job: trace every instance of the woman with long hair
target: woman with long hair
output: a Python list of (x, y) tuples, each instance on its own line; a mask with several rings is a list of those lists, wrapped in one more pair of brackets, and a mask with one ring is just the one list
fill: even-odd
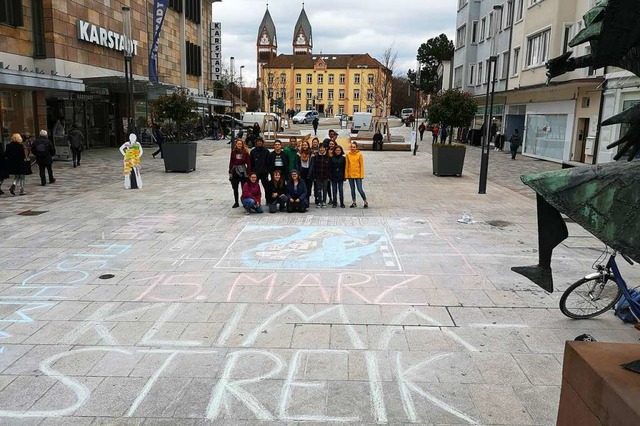
[(242, 194), (241, 199), (243, 206), (248, 213), (263, 213), (262, 201), (262, 194), (259, 183), (257, 181), (257, 175), (254, 171), (249, 174), (249, 179), (242, 185)]
[(287, 184), (287, 195), (288, 199), (287, 206), (287, 210), (289, 213), (296, 212), (304, 213), (308, 207), (308, 195), (305, 183), (300, 177), (297, 170), (293, 169), (290, 174), (290, 178)]
[(351, 142), (350, 149), (346, 156), (346, 160), (345, 177), (348, 179), (351, 193), (352, 203), (350, 208), (354, 208), (357, 207), (356, 202), (356, 196), (355, 191), (356, 187), (364, 203), (364, 209), (368, 208), (368, 204), (366, 195), (363, 189), (362, 183), (365, 174), (364, 159), (355, 142)]
[(239, 193), (238, 186), (245, 183), (247, 181), (250, 171), (250, 157), (248, 148), (245, 145), (242, 139), (236, 139), (234, 148), (231, 152), (229, 164), (229, 180), (233, 189), (234, 197), (234, 203), (232, 208), (236, 208), (239, 207)]
[[(327, 155), (330, 159), (334, 154), (335, 149), (337, 145), (336, 140), (332, 139), (328, 141)], [(335, 195), (332, 190), (332, 184), (330, 183), (327, 188), (327, 193), (329, 204), (334, 204), (335, 200)]]
[(14, 175), (14, 179), (9, 191), (14, 196), (16, 187), (19, 187), (19, 195), (25, 195), (24, 185), (25, 181), (25, 175), (31, 175), (30, 157), (26, 153), (23, 144), (23, 140), (20, 134), (16, 133), (11, 136), (10, 143), (7, 145), (6, 150), (7, 165), (8, 173)]
[(301, 147), (298, 153), (297, 158), (297, 163), (296, 168), (300, 174), (300, 178), (303, 179), (307, 188), (309, 199), (311, 194), (312, 186), (311, 170), (313, 153), (307, 140), (303, 140), (301, 143)]
[(273, 178), (269, 182), (268, 189), (265, 194), (268, 205), (269, 213), (276, 213), (278, 209), (282, 212), (284, 212), (286, 208), (286, 204), (288, 199), (286, 182), (281, 171), (276, 169), (273, 174)]
[(339, 196), (340, 202), (340, 207), (345, 209), (344, 200), (344, 191), (343, 186), (345, 178), (345, 173), (346, 161), (344, 156), (342, 147), (338, 144), (334, 150), (333, 156), (330, 159), (330, 176), (333, 198), (332, 207), (337, 208), (337, 201)]

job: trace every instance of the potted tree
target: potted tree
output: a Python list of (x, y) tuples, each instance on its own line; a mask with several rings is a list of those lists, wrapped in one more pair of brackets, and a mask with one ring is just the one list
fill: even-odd
[(182, 132), (185, 125), (197, 117), (197, 104), (187, 90), (181, 88), (172, 93), (160, 95), (158, 98), (152, 101), (152, 109), (156, 120), (162, 123), (167, 123), (171, 122), (175, 123), (176, 137), (175, 141), (163, 143), (163, 154), (166, 172), (174, 171), (189, 172), (196, 170), (196, 165), (197, 143), (188, 141), (182, 139)]
[(467, 92), (451, 89), (435, 95), (428, 107), (428, 119), (430, 124), (434, 125), (439, 123), (448, 133), (448, 142), (432, 144), (432, 151), (433, 173), (438, 176), (461, 176), (463, 168), (466, 149), (465, 145), (452, 143), (452, 136), (453, 128), (468, 126), (473, 119), (477, 109), (477, 101)]

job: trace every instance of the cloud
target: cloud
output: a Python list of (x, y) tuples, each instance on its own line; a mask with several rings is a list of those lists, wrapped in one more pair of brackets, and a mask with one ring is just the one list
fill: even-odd
[[(418, 47), (429, 39), (443, 33), (454, 40), (457, 2), (453, 0), (395, 0), (391, 2), (380, 0), (305, 0), (304, 7), (312, 27), (314, 53), (368, 53), (379, 60), (385, 49), (391, 47), (398, 52), (397, 74), (406, 75), (407, 69), (416, 69), (416, 55)], [(228, 62), (231, 56), (235, 57), (236, 68), (244, 64), (243, 79), (245, 86), (255, 86), (256, 74), (256, 43), (258, 27), (264, 15), (266, 4), (265, 0), (224, 0), (213, 4), (213, 21), (222, 22), (222, 48), (224, 60)], [(269, 10), (276, 27), (279, 54), (291, 54), (294, 26), (300, 13), (302, 2), (290, 0), (270, 0)]]

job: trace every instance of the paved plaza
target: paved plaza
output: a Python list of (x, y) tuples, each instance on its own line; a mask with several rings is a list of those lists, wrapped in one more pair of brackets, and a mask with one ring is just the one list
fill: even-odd
[[(520, 173), (558, 169), (557, 164), (492, 152), (487, 195), (478, 195), (479, 148), (469, 147), (463, 177), (434, 177), (427, 134), (415, 156), (408, 152), (364, 152), (366, 170), (365, 189), (371, 208), (321, 209), (312, 208), (305, 214), (245, 215), (242, 209), (232, 209), (233, 198), (227, 175), (229, 145), (219, 141), (200, 141), (196, 173), (164, 173), (163, 162), (146, 150), (142, 158), (143, 190), (123, 190), (122, 158), (115, 148), (87, 151), (80, 168), (56, 161), (56, 184), (40, 187), (37, 175), (27, 177), (26, 197), (1, 196), (0, 202), (0, 424), (69, 425), (110, 424), (240, 425), (269, 424), (457, 424), (554, 425), (559, 397), (564, 342), (586, 332), (600, 341), (638, 342), (639, 332), (608, 313), (594, 320), (576, 321), (563, 317), (558, 308), (559, 292), (548, 294), (509, 269), (513, 266), (537, 263), (537, 230), (534, 193), (518, 181)], [(553, 262), (556, 287), (561, 291), (588, 272), (604, 246), (575, 224), (569, 223), (570, 237), (556, 249)], [(640, 272), (621, 262), (621, 268), (630, 283), (638, 282)], [(464, 213), (472, 215), (474, 224), (457, 222)], [(393, 128), (393, 133), (409, 135), (409, 128)]]

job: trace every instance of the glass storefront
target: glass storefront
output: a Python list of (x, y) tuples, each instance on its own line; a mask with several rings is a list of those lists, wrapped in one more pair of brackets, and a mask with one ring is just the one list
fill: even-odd
[(568, 116), (565, 114), (528, 114), (527, 118), (526, 135), (524, 147), (524, 153), (530, 154), (540, 157), (563, 160), (563, 155), (566, 139), (567, 122)]
[(11, 134), (15, 133), (35, 135), (36, 131), (36, 124), (34, 104), (34, 91), (8, 90), (0, 89), (0, 119), (2, 131), (0, 136), (5, 144), (9, 142)]

